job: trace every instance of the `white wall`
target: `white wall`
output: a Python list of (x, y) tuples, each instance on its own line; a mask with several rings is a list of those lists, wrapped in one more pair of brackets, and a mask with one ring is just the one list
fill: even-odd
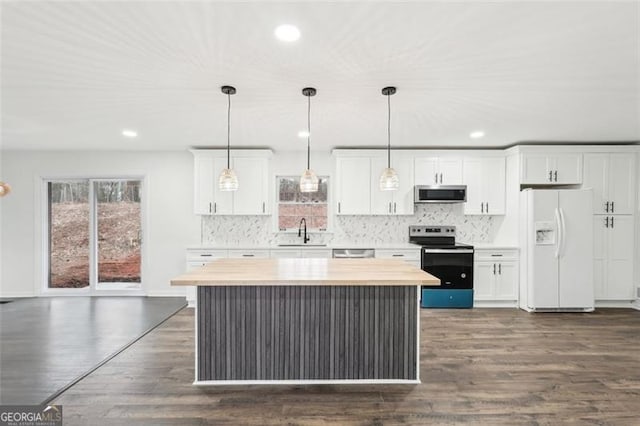
[(42, 286), (42, 254), (43, 240), (41, 221), (43, 212), (42, 199), (42, 178), (142, 176), (145, 180), (143, 208), (145, 208), (142, 269), (143, 287), (148, 296), (183, 295), (185, 289), (169, 287), (169, 280), (185, 271), (185, 247), (200, 244), (200, 219), (193, 214), (193, 156), (187, 151), (156, 152), (74, 151), (3, 151), (1, 158), (2, 178), (12, 185), (13, 192), (1, 200), (0, 220), (1, 250), (0, 297), (17, 297), (38, 295)]

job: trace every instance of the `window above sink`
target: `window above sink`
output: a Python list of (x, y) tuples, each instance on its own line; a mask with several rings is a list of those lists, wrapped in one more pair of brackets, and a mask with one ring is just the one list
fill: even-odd
[[(307, 232), (322, 233), (326, 232), (328, 228), (328, 182), (329, 178), (326, 176), (319, 176), (319, 187), (317, 192), (309, 193), (300, 192), (299, 186), (300, 180), (299, 176), (276, 176), (277, 194), (277, 229), (281, 232), (298, 232), (302, 217), (306, 220)], [(312, 246), (312, 244), (295, 244), (279, 245), (292, 247), (303, 246)], [(314, 245), (317, 247), (322, 247), (327, 245)]]

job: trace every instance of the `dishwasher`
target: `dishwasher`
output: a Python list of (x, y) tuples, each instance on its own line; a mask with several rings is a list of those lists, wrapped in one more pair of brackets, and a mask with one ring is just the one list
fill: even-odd
[(341, 248), (339, 249), (332, 249), (332, 258), (375, 258), (375, 249), (350, 248)]

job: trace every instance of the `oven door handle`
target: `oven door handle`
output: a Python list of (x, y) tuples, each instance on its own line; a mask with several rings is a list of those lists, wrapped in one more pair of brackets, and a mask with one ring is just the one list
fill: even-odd
[(470, 254), (474, 253), (474, 249), (424, 249), (424, 253), (449, 253)]

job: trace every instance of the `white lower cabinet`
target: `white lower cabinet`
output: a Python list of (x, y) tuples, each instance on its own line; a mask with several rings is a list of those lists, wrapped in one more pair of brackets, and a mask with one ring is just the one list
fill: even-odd
[(251, 250), (234, 249), (230, 249), (228, 252), (228, 257), (231, 258), (269, 258), (270, 251), (265, 249)]
[(595, 215), (594, 220), (594, 283), (595, 299), (605, 301), (617, 300), (623, 301), (635, 299), (633, 278), (634, 272), (634, 215)]
[(476, 249), (474, 264), (474, 297), (475, 301), (508, 303), (510, 305), (516, 305), (518, 298), (518, 287), (519, 279), (518, 274), (519, 266), (517, 250)]
[(375, 249), (375, 257), (378, 258), (396, 259), (403, 260), (419, 268), (421, 267), (421, 248), (417, 247), (416, 249)]
[[(186, 267), (186, 271), (189, 272), (205, 265), (213, 260), (228, 257), (228, 253), (227, 250), (221, 250), (213, 249), (215, 250), (197, 249), (188, 249), (186, 257), (187, 262)], [(196, 297), (196, 286), (188, 286), (186, 289), (186, 299), (188, 303), (188, 307), (195, 307)]]

